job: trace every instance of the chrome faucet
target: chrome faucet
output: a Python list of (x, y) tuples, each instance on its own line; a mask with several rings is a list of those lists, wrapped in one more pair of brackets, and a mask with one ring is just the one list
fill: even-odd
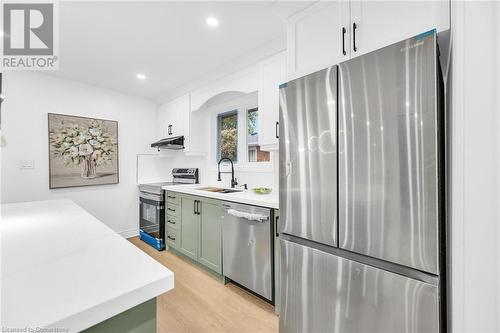
[(221, 158), (218, 162), (218, 179), (216, 180), (220, 181), (222, 180), (221, 177), (221, 173), (230, 173), (228, 172), (221, 172), (220, 169), (220, 165), (222, 161), (226, 160), (230, 162), (231, 164), (231, 188), (235, 188), (235, 187), (238, 183), (237, 184), (237, 180), (234, 176), (234, 166), (233, 161), (229, 158)]

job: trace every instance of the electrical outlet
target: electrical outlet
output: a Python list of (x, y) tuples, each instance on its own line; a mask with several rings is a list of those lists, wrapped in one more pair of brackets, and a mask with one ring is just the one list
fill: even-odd
[(19, 161), (19, 169), (25, 170), (29, 169), (33, 169), (35, 168), (34, 164), (34, 160), (30, 159), (24, 159)]

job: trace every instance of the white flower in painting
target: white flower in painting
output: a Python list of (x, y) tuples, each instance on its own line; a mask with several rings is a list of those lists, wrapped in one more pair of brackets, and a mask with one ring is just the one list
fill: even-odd
[(63, 144), (64, 148), (69, 148), (73, 145), (69, 142), (64, 142)]
[(81, 135), (77, 137), (74, 140), (75, 144), (79, 145), (85, 142), (85, 136)]
[(98, 128), (91, 128), (90, 127), (89, 132), (92, 136), (96, 137), (100, 135), (102, 131)]
[(72, 138), (68, 136), (68, 137), (65, 138), (65, 141), (68, 142), (72, 142), (73, 140), (73, 138)]
[(75, 157), (79, 155), (79, 151), (78, 147), (74, 146), (70, 148), (70, 152), (69, 152), (71, 157)]
[(101, 143), (105, 141), (105, 139), (103, 137), (99, 136), (98, 138), (97, 136), (97, 141), (99, 141)]
[(94, 139), (93, 139), (89, 141), (90, 145), (91, 145), (95, 148), (100, 148), (101, 145), (100, 142)]
[(79, 145), (79, 154), (83, 156), (87, 156), (91, 154), (92, 154), (93, 150), (92, 146), (89, 144), (83, 144)]

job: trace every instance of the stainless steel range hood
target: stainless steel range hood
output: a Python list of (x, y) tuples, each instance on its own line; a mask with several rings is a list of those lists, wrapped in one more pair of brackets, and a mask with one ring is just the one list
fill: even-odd
[(163, 149), (180, 150), (185, 148), (184, 145), (184, 136), (174, 136), (176, 137), (171, 137), (160, 140), (151, 144), (151, 147), (156, 147), (159, 149), (157, 150)]

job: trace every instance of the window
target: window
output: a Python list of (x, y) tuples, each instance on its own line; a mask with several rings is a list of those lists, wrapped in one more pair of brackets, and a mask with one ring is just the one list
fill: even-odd
[(217, 120), (218, 144), (217, 151), (217, 155), (218, 159), (223, 158), (229, 158), (235, 162), (237, 161), (238, 151), (238, 135), (237, 131), (238, 127), (238, 113), (236, 109), (232, 111), (228, 112), (218, 115)]
[(247, 111), (247, 142), (248, 158), (248, 162), (270, 162), (270, 152), (260, 151), (259, 138), (259, 129), (258, 112), (258, 108), (254, 108)]

